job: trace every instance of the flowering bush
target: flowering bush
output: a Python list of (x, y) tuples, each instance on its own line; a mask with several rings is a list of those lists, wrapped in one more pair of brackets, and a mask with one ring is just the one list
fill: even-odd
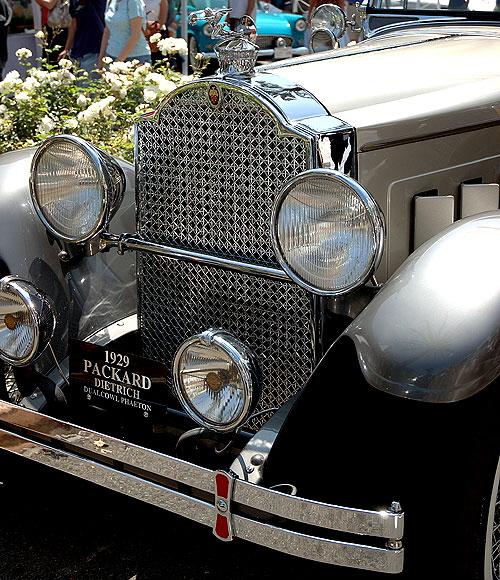
[[(78, 135), (113, 154), (132, 161), (133, 153), (133, 126), (139, 115), (152, 111), (172, 89), (199, 75), (206, 63), (201, 57), (199, 61), (200, 65), (193, 76), (184, 76), (174, 70), (169, 64), (169, 58), (176, 54), (187, 55), (187, 48), (184, 40), (171, 38), (163, 39), (158, 35), (157, 41), (159, 49), (166, 58), (158, 65), (140, 64), (136, 61), (128, 62), (115, 62), (106, 58), (104, 70), (92, 75), (78, 69), (69, 59), (63, 59), (55, 66), (48, 65), (44, 58), (38, 67), (31, 64), (32, 52), (24, 47), (16, 52), (17, 59), (27, 72), (22, 76), (16, 71), (9, 72), (0, 83), (0, 153), (38, 144), (48, 136), (64, 133)], [(37, 37), (43, 42), (46, 38), (44, 32), (38, 32)]]

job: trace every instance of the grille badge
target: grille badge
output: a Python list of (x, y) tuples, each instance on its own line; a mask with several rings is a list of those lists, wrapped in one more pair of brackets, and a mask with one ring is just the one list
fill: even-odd
[(219, 107), (221, 103), (222, 99), (222, 95), (221, 91), (217, 85), (213, 84), (211, 84), (208, 89), (207, 95), (209, 103), (214, 107)]

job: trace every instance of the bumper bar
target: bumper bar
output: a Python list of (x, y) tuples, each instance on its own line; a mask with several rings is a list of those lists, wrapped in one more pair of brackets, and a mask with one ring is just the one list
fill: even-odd
[[(51, 418), (5, 402), (0, 402), (0, 448), (128, 495), (213, 528), (215, 534), (223, 539), (240, 538), (289, 554), (325, 563), (389, 573), (401, 572), (403, 564), (403, 549), (399, 548), (403, 530), (404, 514), (387, 511), (374, 511), (358, 510), (322, 503), (284, 494), (234, 478), (224, 472), (215, 472), (187, 462)], [(322, 536), (322, 529), (386, 539), (386, 545), (395, 549), (338, 541)], [(260, 511), (266, 518), (270, 515), (280, 517), (278, 526), (276, 520), (260, 521), (239, 513), (231, 513), (231, 506), (235, 505)], [(286, 527), (288, 521), (314, 526), (314, 533), (302, 533)], [(182, 484), (182, 494), (178, 489)]]

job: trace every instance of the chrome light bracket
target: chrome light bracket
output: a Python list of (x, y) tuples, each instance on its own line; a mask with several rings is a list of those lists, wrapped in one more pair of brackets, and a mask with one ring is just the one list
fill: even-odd
[(206, 20), (212, 27), (211, 39), (222, 39), (215, 45), (214, 50), (219, 61), (219, 74), (225, 75), (230, 74), (248, 76), (253, 75), (259, 49), (255, 42), (257, 31), (255, 23), (251, 17), (243, 16), (235, 31), (227, 29), (223, 20), (230, 13), (231, 9), (216, 9), (207, 8), (190, 14), (189, 23), (193, 25), (200, 20)]

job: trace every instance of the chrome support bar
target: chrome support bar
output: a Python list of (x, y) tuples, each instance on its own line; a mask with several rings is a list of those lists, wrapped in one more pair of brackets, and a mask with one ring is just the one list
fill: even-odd
[(280, 280), (286, 282), (292, 282), (288, 275), (281, 269), (256, 265), (206, 254), (159, 244), (143, 240), (131, 234), (127, 234), (117, 235), (104, 232), (101, 235), (102, 244), (100, 249), (105, 250), (116, 247), (120, 253), (129, 250), (149, 253), (200, 264), (211, 266), (220, 267), (228, 270)]
[[(6, 402), (0, 401), (0, 448), (128, 495), (213, 528), (218, 514), (229, 513), (231, 526), (225, 539), (237, 537), (290, 554), (322, 562), (388, 573), (400, 573), (403, 565), (403, 550), (398, 542), (396, 550), (338, 541), (302, 533), (239, 515), (232, 510), (224, 511), (223, 500), (315, 527), (392, 540), (402, 536), (404, 514), (390, 510), (378, 512), (352, 509), (313, 501), (285, 494), (230, 477), (225, 473), (212, 471), (157, 452), (24, 409)], [(179, 483), (192, 487), (192, 496), (175, 490)], [(197, 490), (207, 493), (214, 499), (205, 501), (195, 497)], [(217, 477), (223, 473), (227, 480), (227, 486), (216, 487)]]

